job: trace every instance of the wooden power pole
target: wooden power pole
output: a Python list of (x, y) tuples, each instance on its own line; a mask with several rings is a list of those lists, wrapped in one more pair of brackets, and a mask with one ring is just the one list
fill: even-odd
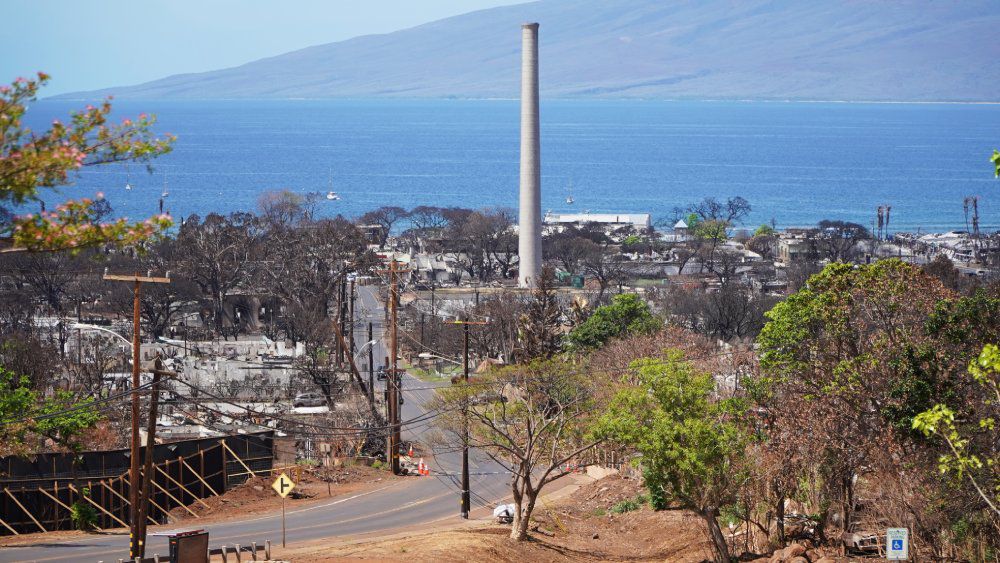
[[(170, 283), (169, 278), (163, 277), (141, 276), (136, 273), (132, 275), (115, 275), (105, 274), (103, 279), (109, 281), (134, 282), (132, 358), (131, 428), (129, 485), (130, 519), (130, 559), (143, 558), (145, 546), (145, 528), (139, 514), (140, 496), (139, 474), (140, 470), (139, 463), (140, 440), (139, 435), (140, 403), (139, 387), (141, 386), (140, 377), (140, 350), (141, 346), (140, 331), (140, 292), (142, 283)], [(142, 495), (142, 503), (146, 500), (146, 495)]]
[(390, 352), (389, 367), (387, 377), (387, 413), (389, 430), (387, 444), (387, 457), (393, 474), (399, 474), (400, 467), (399, 458), (399, 446), (401, 442), (401, 428), (399, 402), (401, 379), (398, 368), (398, 342), (397, 333), (398, 323), (397, 319), (399, 295), (398, 274), (410, 271), (399, 269), (397, 261), (393, 258), (390, 263), (390, 267), (387, 272), (389, 276), (389, 291), (388, 300), (390, 323)]

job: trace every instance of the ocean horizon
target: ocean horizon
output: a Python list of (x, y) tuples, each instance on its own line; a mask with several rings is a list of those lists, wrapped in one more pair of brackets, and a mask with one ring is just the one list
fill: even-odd
[[(840, 219), (871, 226), (878, 205), (892, 205), (890, 232), (965, 230), (964, 197), (978, 195), (981, 230), (1000, 229), (1000, 182), (993, 177), (989, 156), (1000, 144), (1000, 107), (990, 103), (629, 100), (543, 100), (541, 104), (543, 212), (651, 213), (655, 221), (670, 222), (675, 207), (685, 207), (704, 198), (743, 196), (754, 208), (744, 227), (774, 222), (779, 228), (810, 226), (823, 219)], [(178, 135), (173, 152), (155, 161), (150, 175), (142, 165), (111, 165), (84, 169), (48, 203), (103, 192), (119, 216), (139, 218), (155, 213), (166, 181), (165, 208), (176, 217), (255, 210), (258, 196), (265, 191), (287, 189), (298, 193), (337, 191), (341, 200), (320, 202), (320, 215), (354, 217), (381, 205), (415, 206), (516, 207), (518, 196), (519, 106), (517, 100), (449, 99), (304, 99), (298, 100), (114, 101), (117, 119), (152, 112), (160, 118), (155, 131)], [(41, 100), (31, 105), (25, 121), (37, 131), (85, 104), (74, 100)]]

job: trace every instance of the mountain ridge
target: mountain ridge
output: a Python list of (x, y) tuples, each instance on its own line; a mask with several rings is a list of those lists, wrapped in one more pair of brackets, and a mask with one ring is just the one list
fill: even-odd
[(989, 9), (993, 0), (979, 0), (950, 4), (916, 0), (880, 3), (840, 0), (819, 4), (779, 0), (683, 0), (668, 2), (652, 0), (543, 0), (535, 2), (480, 10), (389, 33), (364, 35), (338, 42), (313, 46), (214, 71), (174, 75), (141, 84), (65, 94), (55, 98), (74, 99), (114, 95), (121, 99), (249, 99), (393, 97), (398, 98), (516, 98), (519, 90), (520, 22), (540, 21), (541, 95), (549, 98), (715, 99), (891, 101), (1000, 101), (1000, 42), (993, 31), (1000, 28), (1000, 15)]

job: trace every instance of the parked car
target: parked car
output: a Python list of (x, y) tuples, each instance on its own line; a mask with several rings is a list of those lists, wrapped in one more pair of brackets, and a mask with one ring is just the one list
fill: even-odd
[(322, 394), (314, 392), (309, 392), (305, 393), (300, 393), (296, 395), (293, 401), (293, 406), (297, 408), (300, 407), (314, 407), (326, 405), (326, 399)]
[(381, 381), (386, 380), (387, 378), (385, 366), (380, 366), (377, 370), (376, 375), (378, 380)]

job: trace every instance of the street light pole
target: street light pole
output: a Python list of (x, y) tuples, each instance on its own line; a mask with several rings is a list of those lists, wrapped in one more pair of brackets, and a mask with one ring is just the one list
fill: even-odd
[[(467, 402), (463, 406), (463, 426), (462, 481), (461, 514), (463, 519), (468, 519), (471, 507), (470, 488), (469, 461), (469, 432), (468, 407)], [(463, 322), (464, 342), (463, 377), (466, 386), (469, 380), (469, 326), (468, 322)]]
[[(463, 405), (463, 437), (462, 470), (461, 511), (462, 518), (468, 519), (471, 508), (471, 489), (469, 470), (469, 441), (470, 435), (469, 431), (468, 406), (467, 398)], [(469, 321), (467, 319), (452, 321), (452, 324), (463, 324), (464, 347), (463, 360), (463, 381), (467, 385), (469, 381), (469, 325), (484, 325), (489, 323), (480, 321)]]

